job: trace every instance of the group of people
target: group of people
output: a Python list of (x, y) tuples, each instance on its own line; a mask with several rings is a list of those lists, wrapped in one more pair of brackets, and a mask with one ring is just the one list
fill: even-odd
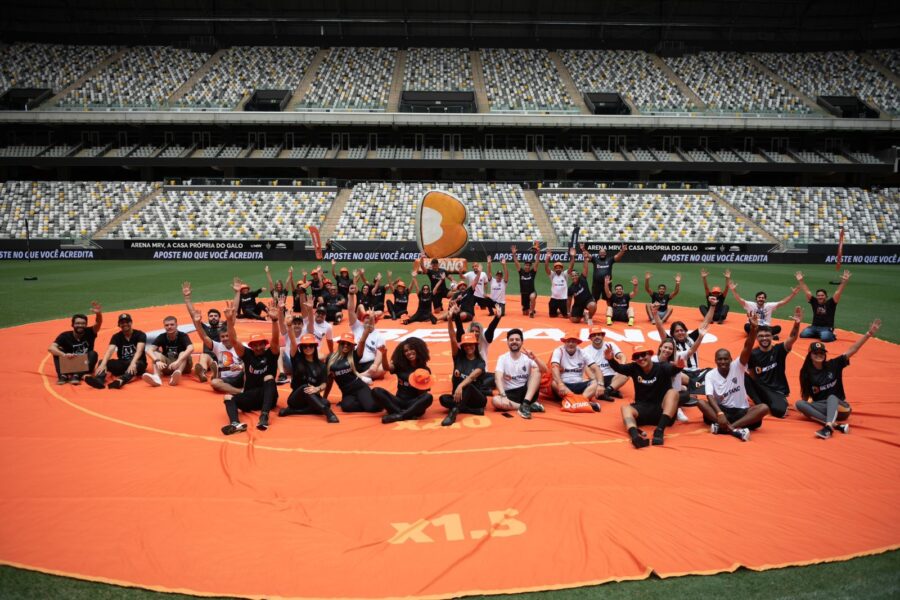
[[(408, 323), (446, 321), (453, 362), (450, 392), (437, 398), (446, 413), (441, 425), (452, 426), (460, 413), (481, 415), (487, 409), (515, 412), (525, 420), (546, 410), (545, 403), (555, 403), (569, 412), (599, 412), (601, 402), (614, 402), (630, 379), (634, 386), (634, 402), (620, 406), (624, 426), (635, 448), (664, 444), (665, 432), (676, 420), (686, 420), (681, 407), (697, 406), (713, 434), (730, 435), (746, 442), (767, 416), (784, 418), (789, 408), (790, 387), (785, 372), (787, 358), (798, 337), (816, 337), (801, 368), (798, 411), (822, 426), (816, 435), (828, 439), (835, 430), (847, 434), (850, 409), (842, 383), (842, 373), (852, 355), (879, 330), (879, 320), (843, 354), (828, 360), (826, 342), (833, 341), (835, 308), (851, 274), (845, 271), (833, 298), (823, 288), (812, 294), (799, 271), (791, 294), (773, 303), (762, 290), (753, 301), (742, 299), (728, 270), (724, 288), (709, 287), (707, 270), (700, 271), (708, 302), (699, 308), (704, 320), (693, 332), (679, 319), (666, 330), (683, 279), (677, 274), (672, 292), (663, 283), (652, 289), (652, 273), (645, 273), (646, 311), (662, 340), (656, 349), (637, 345), (627, 357), (594, 320), (598, 301), (606, 300), (606, 325), (619, 320), (632, 325), (636, 316), (629, 302), (637, 295), (638, 279), (632, 276), (629, 294), (622, 284), (611, 285), (613, 266), (628, 249), (623, 245), (618, 253), (592, 255), (582, 246), (582, 271), (575, 271), (576, 249), (570, 249), (568, 265), (545, 258), (545, 271), (551, 282), (547, 315), (587, 324), (588, 340), (567, 332), (547, 363), (527, 348), (522, 329), (510, 329), (505, 336), (506, 350), (488, 370), (488, 351), (506, 309), (507, 260), (495, 271), (489, 257), (486, 274), (477, 263), (457, 281), (435, 260), (416, 260), (409, 282), (380, 273), (369, 283), (362, 268), (352, 271), (331, 261), (331, 281), (320, 267), (295, 280), (290, 268), (286, 283), (274, 280), (265, 267), (270, 301), (259, 300), (263, 292), (235, 277), (223, 311), (210, 307), (205, 322), (193, 303), (191, 283), (181, 284), (184, 304), (202, 347), (196, 347), (172, 315), (163, 319), (163, 331), (150, 340), (126, 312), (119, 315), (116, 331), (102, 357), (93, 349), (102, 323), (102, 307), (92, 302), (93, 326), (84, 314), (73, 315), (71, 331), (62, 332), (50, 346), (60, 385), (85, 383), (95, 388), (119, 389), (139, 378), (151, 386), (176, 385), (188, 373), (223, 395), (228, 422), (221, 431), (228, 436), (248, 429), (239, 413), (259, 410), (258, 429), (267, 430), (279, 400), (278, 385), (290, 383), (290, 393), (278, 416), (318, 415), (330, 423), (340, 422), (328, 398), (336, 385), (342, 413), (380, 413), (383, 424), (422, 417), (433, 403), (430, 347), (421, 337), (405, 337), (390, 353), (377, 325), (382, 318)], [(747, 315), (746, 339), (737, 358), (726, 348), (716, 350), (714, 368), (701, 368), (697, 351), (709, 327), (728, 318), (727, 294), (731, 293)], [(519, 279), (523, 315), (535, 318), (538, 300), (535, 286), (541, 250), (536, 242), (532, 261), (520, 262), (516, 247), (510, 248)], [(800, 332), (803, 310), (796, 306), (787, 340), (776, 344), (782, 329), (772, 322), (772, 311), (789, 303), (802, 289), (813, 310), (812, 324)], [(237, 319), (270, 321), (271, 332), (242, 339), (236, 328)], [(395, 392), (372, 384), (389, 374), (396, 377)], [(347, 319), (349, 330), (336, 337), (333, 326)], [(492, 319), (486, 328), (476, 319), (479, 309)], [(411, 313), (410, 293), (419, 297), (416, 309)], [(639, 427), (655, 425), (650, 439)], [(419, 288), (418, 275), (429, 279)]]

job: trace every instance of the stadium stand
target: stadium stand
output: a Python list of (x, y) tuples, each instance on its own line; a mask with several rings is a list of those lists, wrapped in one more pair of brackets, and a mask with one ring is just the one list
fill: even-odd
[(407, 52), (403, 86), (403, 90), (428, 91), (469, 91), (474, 90), (471, 61), (468, 49), (452, 48), (410, 48)]
[(43, 153), (47, 149), (47, 145), (14, 145), (0, 148), (0, 157), (35, 157)]
[(89, 237), (102, 226), (126, 210), (152, 189), (154, 184), (139, 182), (62, 182), (6, 181), (0, 189), (3, 201), (0, 205), (0, 237), (11, 238), (22, 238), (26, 236), (25, 221), (30, 220), (30, 235), (35, 238), (70, 238)]
[(547, 51), (542, 49), (508, 49), (486, 48), (481, 53), (487, 97), (492, 111), (576, 111), (575, 107), (565, 90), (564, 85)]
[(624, 97), (628, 97), (640, 111), (649, 113), (656, 112), (688, 111), (694, 109), (691, 102), (653, 61), (647, 53), (640, 51), (614, 50), (560, 50), (560, 55), (564, 64), (571, 74), (581, 92), (616, 92)]
[(163, 46), (139, 46), (130, 49), (120, 58), (67, 94), (60, 102), (61, 107), (128, 108), (164, 108), (168, 97), (190, 78), (191, 74), (202, 66), (210, 58), (209, 54)]
[(28, 87), (51, 88), (54, 93), (59, 93), (96, 65), (116, 51), (114, 46), (84, 46), (49, 44), (15, 43), (0, 49), (0, 94), (12, 87)]
[(163, 150), (159, 155), (160, 158), (177, 158), (182, 156), (186, 150), (185, 146), (175, 145), (170, 145)]
[(139, 146), (129, 154), (129, 157), (139, 158), (143, 158), (150, 157), (154, 155), (159, 151), (159, 147), (151, 144)]
[(785, 242), (812, 243), (830, 243), (837, 239), (841, 226), (845, 231), (845, 242), (850, 243), (900, 243), (900, 196), (895, 189), (882, 190), (882, 195), (858, 188), (800, 187), (736, 187), (716, 187), (710, 188), (778, 239)]
[(563, 240), (576, 225), (581, 227), (583, 239), (596, 240), (690, 242), (745, 242), (764, 241), (763, 237), (748, 224), (737, 217), (707, 193), (657, 193), (599, 192), (588, 193), (541, 193), (539, 197), (545, 208), (555, 233)]
[(850, 152), (849, 155), (858, 162), (864, 164), (882, 164), (885, 162), (873, 155), (869, 153), (863, 152)]
[(110, 234), (110, 238), (138, 239), (142, 238), (159, 239), (177, 238), (182, 239), (289, 239), (308, 238), (307, 227), (311, 225), (321, 226), (330, 207), (336, 196), (336, 192), (231, 189), (225, 190), (198, 190), (169, 188), (120, 223)]
[(809, 113), (810, 109), (795, 95), (791, 93), (782, 85), (754, 67), (743, 54), (732, 52), (699, 52), (699, 53), (663, 59), (673, 70), (700, 98), (708, 109), (727, 112), (792, 113)]
[(802, 91), (813, 98), (822, 95), (849, 95), (856, 96), (865, 101), (870, 101), (889, 113), (900, 114), (900, 88), (871, 65), (864, 61), (855, 51), (841, 52), (775, 53), (758, 53), (753, 56)]
[(296, 90), (318, 49), (309, 47), (241, 46), (229, 48), (210, 70), (177, 102), (178, 106), (205, 108), (234, 108), (247, 96), (260, 89)]
[(396, 48), (352, 47), (338, 47), (332, 49), (329, 55), (320, 67), (304, 100), (297, 105), (297, 109), (368, 110), (386, 110), (396, 59)]
[(879, 61), (895, 74), (900, 74), (900, 49), (879, 49), (873, 53), (876, 59)]
[(488, 240), (525, 240), (538, 239), (539, 235), (534, 217), (519, 185), (496, 183), (487, 184), (465, 183), (446, 184), (369, 182), (355, 185), (345, 210), (341, 216), (334, 234), (336, 239), (385, 240), (416, 240), (416, 210), (420, 199), (431, 189), (445, 190), (455, 195), (466, 203), (468, 211), (468, 223), (470, 239), (481, 241)]

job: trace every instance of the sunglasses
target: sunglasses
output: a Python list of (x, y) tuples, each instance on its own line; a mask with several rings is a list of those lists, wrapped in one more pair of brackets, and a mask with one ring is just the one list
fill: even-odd
[(650, 353), (645, 352), (643, 353), (634, 354), (632, 357), (634, 360), (639, 360), (650, 357)]
[(304, 344), (300, 346), (303, 349), (314, 349), (318, 347), (318, 344)]

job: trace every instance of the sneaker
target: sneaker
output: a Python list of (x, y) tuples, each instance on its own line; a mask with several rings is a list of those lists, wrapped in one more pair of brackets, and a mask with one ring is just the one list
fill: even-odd
[(652, 445), (656, 446), (660, 446), (664, 445), (664, 429), (656, 428), (654, 432), (652, 440)]
[(524, 419), (532, 419), (531, 408), (530, 403), (522, 401), (524, 402), (520, 403), (517, 411), (520, 417)]
[(619, 399), (623, 398), (623, 397), (620, 391), (613, 389), (607, 391), (607, 395), (611, 397), (612, 398), (619, 398)]
[(67, 375), (60, 375), (57, 380), (57, 385), (64, 385), (68, 383), (69, 379)]
[(591, 319), (589, 310), (584, 310), (583, 313), (583, 317), (585, 322), (588, 327), (592, 326), (592, 321)]
[(601, 412), (601, 407), (598, 403), (594, 402), (589, 402), (589, 404), (594, 412)]
[(719, 427), (718, 423), (712, 423), (710, 426), (710, 433), (715, 435), (719, 433)]
[(402, 413), (389, 413), (384, 415), (383, 415), (381, 420), (383, 424), (388, 424), (398, 422), (403, 420)]
[(634, 447), (638, 449), (646, 447), (650, 445), (650, 440), (646, 439), (646, 435), (643, 431), (639, 431), (637, 435), (631, 435), (631, 441)]
[(749, 428), (738, 428), (731, 431), (731, 435), (739, 439), (744, 442), (749, 441), (751, 434)]
[(82, 376), (78, 374), (72, 374), (70, 378), (69, 383), (73, 384), (74, 385), (80, 385), (82, 381)]
[(607, 317), (606, 320), (606, 324), (607, 326), (611, 326), (612, 324), (612, 319), (611, 317)]
[(224, 435), (230, 435), (247, 430), (247, 424), (238, 422), (233, 422), (228, 425), (224, 426), (221, 430)]
[(205, 383), (208, 380), (206, 371), (199, 363), (193, 366), (193, 372), (194, 374), (201, 383)]
[(676, 414), (676, 420), (679, 422), (686, 423), (684, 422), (689, 422), (689, 418), (687, 416), (680, 407), (679, 409), (678, 407)]
[(370, 385), (373, 383), (373, 379), (371, 377), (364, 375), (359, 375), (360, 380), (361, 380), (368, 385)]
[(175, 371), (171, 376), (169, 381), (169, 385), (172, 386), (177, 386), (181, 379), (182, 375), (180, 371)]
[(256, 428), (261, 431), (266, 431), (269, 426), (269, 412), (261, 412)]
[(111, 382), (110, 383), (108, 387), (111, 389), (121, 389), (123, 386), (125, 382), (120, 378), (116, 378)]
[(536, 401), (530, 404), (530, 406), (531, 412), (544, 413), (546, 412), (544, 407), (540, 402)]
[[(103, 389), (106, 387), (103, 380), (101, 378), (93, 376), (88, 376), (84, 378), (84, 382), (90, 386), (96, 389)], [(109, 385), (112, 387), (112, 384)]]
[(632, 317), (633, 318), (629, 318), (627, 323), (629, 327), (632, 327), (634, 324), (634, 318)]
[(698, 399), (696, 396), (690, 395), (687, 400), (681, 403), (682, 408), (683, 407), (693, 407), (698, 405)]
[(848, 424), (836, 424), (834, 427), (835, 430), (839, 431), (843, 434), (849, 434), (850, 430), (850, 425)]
[(154, 387), (158, 387), (162, 384), (159, 376), (155, 374), (151, 373), (144, 373), (142, 376), (143, 381)]
[(814, 434), (821, 439), (828, 439), (832, 437), (833, 433), (832, 427), (826, 426), (821, 429)]
[(288, 378), (286, 374), (283, 373), (279, 375), (278, 376), (276, 380), (276, 385), (283, 385), (288, 383)]

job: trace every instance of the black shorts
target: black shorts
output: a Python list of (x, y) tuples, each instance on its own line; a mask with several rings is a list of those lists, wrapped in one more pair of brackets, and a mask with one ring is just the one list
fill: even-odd
[(374, 363), (374, 361), (359, 362), (355, 360), (356, 364), (357, 372), (362, 373), (366, 372)]
[(615, 375), (604, 375), (603, 378), (604, 376), (603, 384), (605, 388), (609, 388)]
[(588, 303), (587, 301), (577, 301), (573, 303), (571, 312), (572, 316), (576, 316), (581, 317), (586, 309), (587, 309)]
[(632, 403), (631, 405), (638, 413), (636, 420), (637, 425), (657, 425), (663, 415), (662, 404), (640, 403)]
[(232, 376), (230, 371), (219, 371), (219, 377), (223, 382), (236, 388), (242, 388), (244, 384), (244, 370), (238, 372)]
[(549, 301), (549, 317), (555, 317), (558, 312), (561, 316), (566, 317), (568, 316), (567, 301), (566, 299), (557, 299), (551, 298)]
[(520, 295), (521, 303), (523, 310), (530, 310), (531, 306), (531, 294), (535, 292), (521, 292)]
[(576, 394), (583, 394), (592, 382), (592, 381), (585, 380), (580, 382), (574, 383), (567, 383), (563, 382), (566, 387), (571, 391)]
[(612, 317), (613, 321), (627, 322), (629, 319), (628, 313), (628, 309), (624, 309), (614, 308), (613, 310)]
[[(733, 408), (719, 405), (719, 408), (724, 414), (728, 422), (733, 423), (746, 415), (749, 409), (739, 408)], [(762, 425), (762, 421), (746, 426), (749, 429), (753, 430), (757, 429)]]
[[(257, 411), (263, 409), (264, 393), (264, 387), (258, 387), (245, 390), (243, 392), (233, 395), (232, 399), (235, 403), (238, 409), (244, 412)], [(277, 388), (276, 390), (276, 402), (277, 400)]]

